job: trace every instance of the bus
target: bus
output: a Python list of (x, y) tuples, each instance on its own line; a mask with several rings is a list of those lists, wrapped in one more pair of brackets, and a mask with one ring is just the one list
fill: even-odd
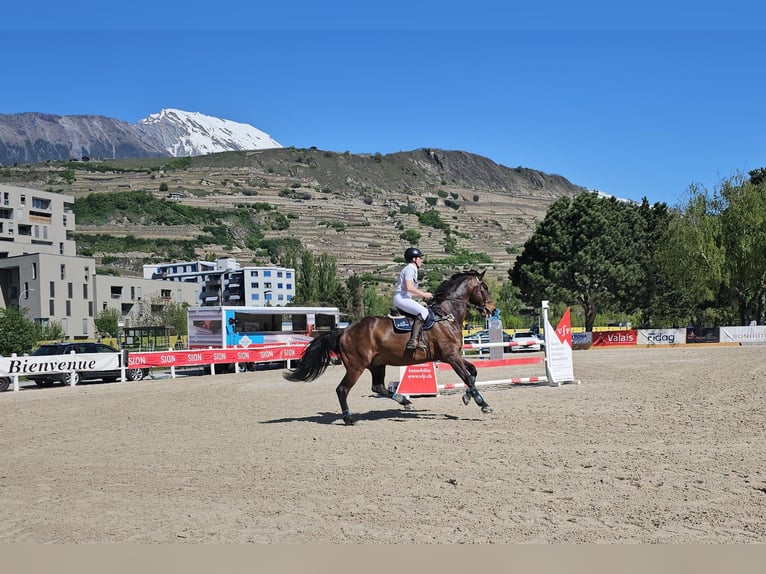
[[(315, 334), (332, 330), (340, 326), (340, 313), (338, 307), (285, 307), (206, 306), (188, 308), (188, 349), (229, 348), (238, 347), (247, 348), (252, 345), (309, 342)], [(256, 365), (251, 364), (239, 367), (254, 370)]]

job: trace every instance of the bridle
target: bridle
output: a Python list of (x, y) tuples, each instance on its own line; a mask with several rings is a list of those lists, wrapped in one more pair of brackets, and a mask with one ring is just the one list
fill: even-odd
[(442, 298), (437, 302), (432, 303), (431, 305), (435, 306), (444, 301), (451, 301), (463, 303), (469, 307), (477, 310), (485, 316), (489, 316), (491, 313), (487, 307), (488, 298), (484, 294), (488, 291), (485, 284), (477, 276), (477, 287), (480, 291), (482, 299), (482, 303), (479, 305), (463, 299), (462, 298), (448, 297)]

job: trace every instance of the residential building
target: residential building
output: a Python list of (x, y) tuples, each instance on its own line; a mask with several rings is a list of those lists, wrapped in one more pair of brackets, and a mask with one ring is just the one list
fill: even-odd
[(74, 230), (73, 198), (60, 194), (10, 186), (0, 185), (0, 307), (18, 306), (27, 310), (27, 317), (43, 325), (57, 321), (68, 337), (75, 339), (92, 339), (97, 337), (94, 319), (102, 310), (109, 308), (119, 309), (125, 319), (125, 326), (142, 326), (150, 312), (157, 313), (162, 306), (170, 302), (194, 306), (199, 304), (200, 290), (198, 283), (182, 283), (170, 286), (167, 282), (148, 279), (96, 274), (95, 258), (76, 256), (76, 244), (67, 235)]
[(295, 269), (273, 266), (241, 266), (234, 258), (226, 257), (213, 262), (205, 261), (193, 261), (144, 265), (144, 278), (193, 283), (199, 284), (199, 306), (286, 306), (295, 298)]

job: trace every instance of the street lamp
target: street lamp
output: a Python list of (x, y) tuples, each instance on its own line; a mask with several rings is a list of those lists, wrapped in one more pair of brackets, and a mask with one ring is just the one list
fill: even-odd
[(28, 288), (21, 291), (18, 297), (17, 307), (20, 309), (21, 308), (21, 304), (20, 304), (22, 299), (28, 299), (28, 292), (32, 292), (37, 290), (33, 288)]

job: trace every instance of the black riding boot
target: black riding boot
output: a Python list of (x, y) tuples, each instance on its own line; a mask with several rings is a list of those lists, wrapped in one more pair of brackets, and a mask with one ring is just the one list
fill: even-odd
[(406, 346), (407, 349), (411, 350), (415, 350), (418, 346), (418, 344), (423, 324), (423, 319), (419, 315), (416, 316), (412, 327), (411, 336)]

